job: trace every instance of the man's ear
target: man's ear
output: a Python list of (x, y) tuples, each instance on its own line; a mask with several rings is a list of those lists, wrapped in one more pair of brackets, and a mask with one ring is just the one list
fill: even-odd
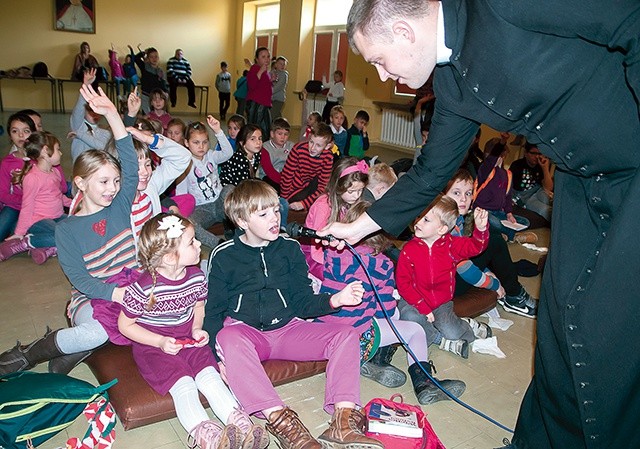
[(400, 20), (393, 23), (392, 26), (392, 31), (395, 37), (409, 40), (411, 43), (415, 43), (415, 39), (416, 39), (414, 31), (412, 25), (405, 21)]

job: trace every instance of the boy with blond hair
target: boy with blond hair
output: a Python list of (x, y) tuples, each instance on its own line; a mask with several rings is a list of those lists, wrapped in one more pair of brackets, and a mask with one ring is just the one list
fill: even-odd
[[(401, 319), (418, 322), (424, 328), (428, 345), (435, 343), (442, 349), (468, 359), (469, 343), (474, 341), (476, 336), (469, 324), (458, 317), (453, 310), (453, 296), (457, 263), (479, 254), (486, 249), (489, 236), (487, 211), (479, 208), (474, 209), (475, 228), (472, 237), (454, 237), (450, 233), (459, 215), (457, 203), (449, 197), (439, 196), (432, 204), (414, 223), (414, 238), (405, 244), (400, 254), (396, 269), (396, 280), (398, 292), (403, 298), (398, 304)], [(484, 336), (490, 336), (488, 329), (484, 328)]]
[(387, 163), (378, 163), (369, 168), (368, 175), (368, 183), (363, 193), (363, 199), (372, 204), (383, 196), (398, 180), (397, 176), (392, 168)]

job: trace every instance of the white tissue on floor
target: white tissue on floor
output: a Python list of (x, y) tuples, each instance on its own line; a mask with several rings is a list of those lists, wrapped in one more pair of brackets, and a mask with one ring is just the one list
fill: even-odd
[(476, 339), (472, 344), (472, 351), (475, 353), (480, 353), (485, 354), (492, 355), (498, 358), (506, 358), (506, 355), (502, 352), (498, 346), (497, 341), (497, 337), (493, 336), (485, 339)]
[(530, 243), (523, 243), (522, 246), (528, 249), (540, 252), (546, 253), (548, 252), (548, 248), (546, 247), (539, 247), (534, 244)]
[(489, 318), (488, 325), (492, 328), (498, 329), (504, 331), (513, 325), (513, 321), (507, 319), (501, 318), (499, 313), (496, 307), (481, 315)]

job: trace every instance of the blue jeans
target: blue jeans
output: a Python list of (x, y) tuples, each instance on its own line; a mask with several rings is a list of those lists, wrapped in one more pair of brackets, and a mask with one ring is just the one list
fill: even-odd
[[(502, 211), (489, 211), (489, 217), (488, 217), (490, 226), (499, 231), (507, 236), (509, 241), (513, 241), (517, 231), (513, 229), (507, 227), (502, 224), (501, 220), (507, 220), (507, 214)], [(524, 225), (528, 228), (530, 224), (529, 220), (523, 216), (514, 215), (517, 223)]]
[(18, 220), (19, 214), (19, 210), (14, 209), (8, 206), (4, 206), (0, 211), (0, 241), (2, 241), (13, 234)]
[(546, 193), (544, 189), (540, 186), (536, 186), (524, 191), (513, 191), (513, 198), (517, 203), (517, 204), (526, 209), (536, 213), (544, 218), (548, 221), (550, 221), (552, 212), (551, 199)]
[(460, 339), (469, 342), (473, 342), (475, 337), (471, 328), (467, 323), (459, 318), (453, 310), (453, 302), (452, 300), (445, 303), (433, 310), (434, 318), (434, 322), (429, 322), (426, 316), (421, 313), (413, 306), (407, 303), (404, 299), (399, 299), (398, 304), (401, 320), (417, 322), (424, 329), (428, 345), (438, 342), (443, 338), (451, 340), (456, 340)]
[(55, 228), (57, 223), (68, 216), (64, 213), (61, 217), (54, 219), (47, 219), (41, 220), (33, 224), (28, 230), (30, 245), (34, 248), (44, 248), (56, 246), (55, 241)]

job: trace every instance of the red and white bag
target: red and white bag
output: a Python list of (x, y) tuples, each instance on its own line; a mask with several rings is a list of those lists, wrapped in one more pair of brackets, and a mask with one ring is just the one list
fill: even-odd
[[(421, 438), (413, 438), (365, 431), (366, 435), (376, 439), (383, 443), (386, 448), (395, 449), (446, 449), (444, 445), (437, 436), (427, 419), (426, 414), (419, 406), (404, 403), (402, 395), (398, 394), (394, 394), (389, 399), (379, 398), (375, 398), (368, 402), (364, 409), (365, 416), (369, 417), (369, 411), (373, 403), (378, 403), (390, 408), (398, 409), (416, 413), (419, 425), (422, 429), (423, 433)], [(399, 398), (399, 402), (394, 400)]]

